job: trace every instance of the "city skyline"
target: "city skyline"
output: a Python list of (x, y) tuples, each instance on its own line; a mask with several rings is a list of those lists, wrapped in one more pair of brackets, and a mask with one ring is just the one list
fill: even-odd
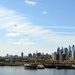
[[(52, 53), (44, 52), (46, 53), (37, 51), (35, 52), (30, 52), (27, 54), (26, 54), (23, 52), (22, 52), (19, 54), (15, 54), (11, 55), (13, 54), (8, 54), (8, 53), (4, 56), (0, 56), (3, 57), (10, 57), (11, 58), (16, 56), (17, 57), (25, 57), (25, 58), (29, 56), (30, 54), (30, 56), (34, 56), (37, 57), (37, 55), (44, 55), (42, 56), (46, 55), (51, 56), (53, 60), (53, 57), (55, 57), (54, 61), (55, 60), (59, 60), (57, 59), (56, 58), (58, 57), (55, 55), (59, 55), (59, 59), (64, 53), (66, 56), (66, 53), (68, 57), (72, 57), (73, 55), (74, 52), (75, 54), (75, 45), (70, 45), (67, 47), (57, 47), (56, 51), (55, 51)], [(66, 60), (68, 60), (67, 58)], [(75, 56), (74, 57), (75, 59)], [(52, 56), (52, 55), (53, 55), (53, 56)]]
[(14, 55), (16, 54), (12, 55), (8, 54), (5, 56), (3, 57), (7, 59), (18, 58), (16, 59), (21, 58), (45, 58), (43, 59), (47, 58), (51, 60), (71, 60), (69, 61), (74, 60), (75, 60), (75, 45), (70, 46), (70, 45), (67, 47), (61, 47), (63, 48), (58, 47), (56, 51), (51, 54), (46, 52), (46, 53), (39, 52), (37, 51), (33, 53), (32, 52), (27, 54), (27, 55), (23, 52), (20, 53), (20, 55)]
[(66, 0), (59, 0), (55, 1), (49, 0), (37, 0), (39, 1), (33, 0), (17, 0), (19, 1), (11, 0), (1, 0), (0, 3), (0, 55), (3, 56), (7, 54), (11, 54), (11, 55), (15, 54), (20, 55), (21, 52), (24, 52), (27, 56), (27, 54), (32, 52), (32, 53), (36, 51), (47, 53), (51, 53), (55, 51), (56, 51), (57, 47), (63, 47), (61, 46), (68, 47), (68, 45), (72, 45), (75, 44), (75, 20), (74, 22), (75, 14), (75, 9), (74, 11), (75, 6), (75, 2), (74, 0), (70, 1)]

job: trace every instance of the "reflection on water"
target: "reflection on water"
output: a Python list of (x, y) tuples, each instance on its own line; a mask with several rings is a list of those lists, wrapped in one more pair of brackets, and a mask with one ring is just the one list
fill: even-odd
[(24, 67), (9, 67), (5, 66), (7, 67), (0, 67), (0, 75), (74, 75), (75, 74), (75, 70), (63, 70), (49, 69), (43, 69), (39, 70), (41, 69), (36, 70), (32, 70), (24, 69)]

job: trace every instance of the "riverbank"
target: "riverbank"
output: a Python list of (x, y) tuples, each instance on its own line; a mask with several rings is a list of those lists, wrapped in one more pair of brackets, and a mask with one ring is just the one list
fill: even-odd
[(19, 62), (11, 63), (0, 62), (0, 66), (23, 66), (25, 64), (23, 62)]
[(31, 59), (27, 58), (29, 59), (24, 59), (12, 60), (14, 59), (8, 60), (1, 60), (0, 62), (0, 66), (24, 66), (24, 64), (33, 64), (31, 63), (39, 65), (41, 64), (44, 65), (44, 68), (54, 68), (54, 69), (58, 68), (56, 69), (61, 68), (62, 70), (62, 68), (66, 69), (70, 68), (68, 69), (75, 69), (75, 67), (71, 65), (74, 65), (75, 63), (75, 59), (74, 61), (64, 60), (46, 60), (40, 59), (42, 60), (37, 61), (38, 59), (29, 58)]
[[(44, 66), (43, 64), (44, 68), (55, 69), (75, 69), (75, 67), (71, 65), (61, 65), (63, 64), (59, 65), (55, 64), (53, 65), (49, 64), (45, 64)], [(21, 62), (9, 63), (0, 62), (0, 66), (23, 66), (23, 68), (25, 63)], [(40, 64), (35, 64), (38, 66)], [(31, 64), (31, 63), (30, 62), (30, 64)]]

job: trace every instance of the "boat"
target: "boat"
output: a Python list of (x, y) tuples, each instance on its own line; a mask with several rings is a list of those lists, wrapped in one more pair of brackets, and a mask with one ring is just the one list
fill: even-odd
[(27, 69), (37, 69), (37, 64), (24, 64), (24, 68)]
[(57, 66), (56, 69), (75, 69), (75, 67), (71, 66)]
[(45, 65), (45, 68), (53, 68), (53, 69), (57, 67), (54, 65)]
[(44, 69), (44, 65), (38, 65), (37, 68), (40, 69)]
[(69, 69), (71, 67), (69, 66), (56, 66), (56, 69)]
[(74, 63), (73, 65), (72, 63), (72, 67), (75, 67)]

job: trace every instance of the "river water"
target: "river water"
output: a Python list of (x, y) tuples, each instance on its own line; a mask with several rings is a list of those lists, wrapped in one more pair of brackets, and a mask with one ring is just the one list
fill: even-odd
[(3, 66), (5, 67), (0, 67), (0, 75), (75, 75), (75, 70), (63, 70), (49, 69), (42, 69), (32, 70), (24, 69), (24, 67), (9, 67), (11, 66), (7, 67), (9, 66)]

